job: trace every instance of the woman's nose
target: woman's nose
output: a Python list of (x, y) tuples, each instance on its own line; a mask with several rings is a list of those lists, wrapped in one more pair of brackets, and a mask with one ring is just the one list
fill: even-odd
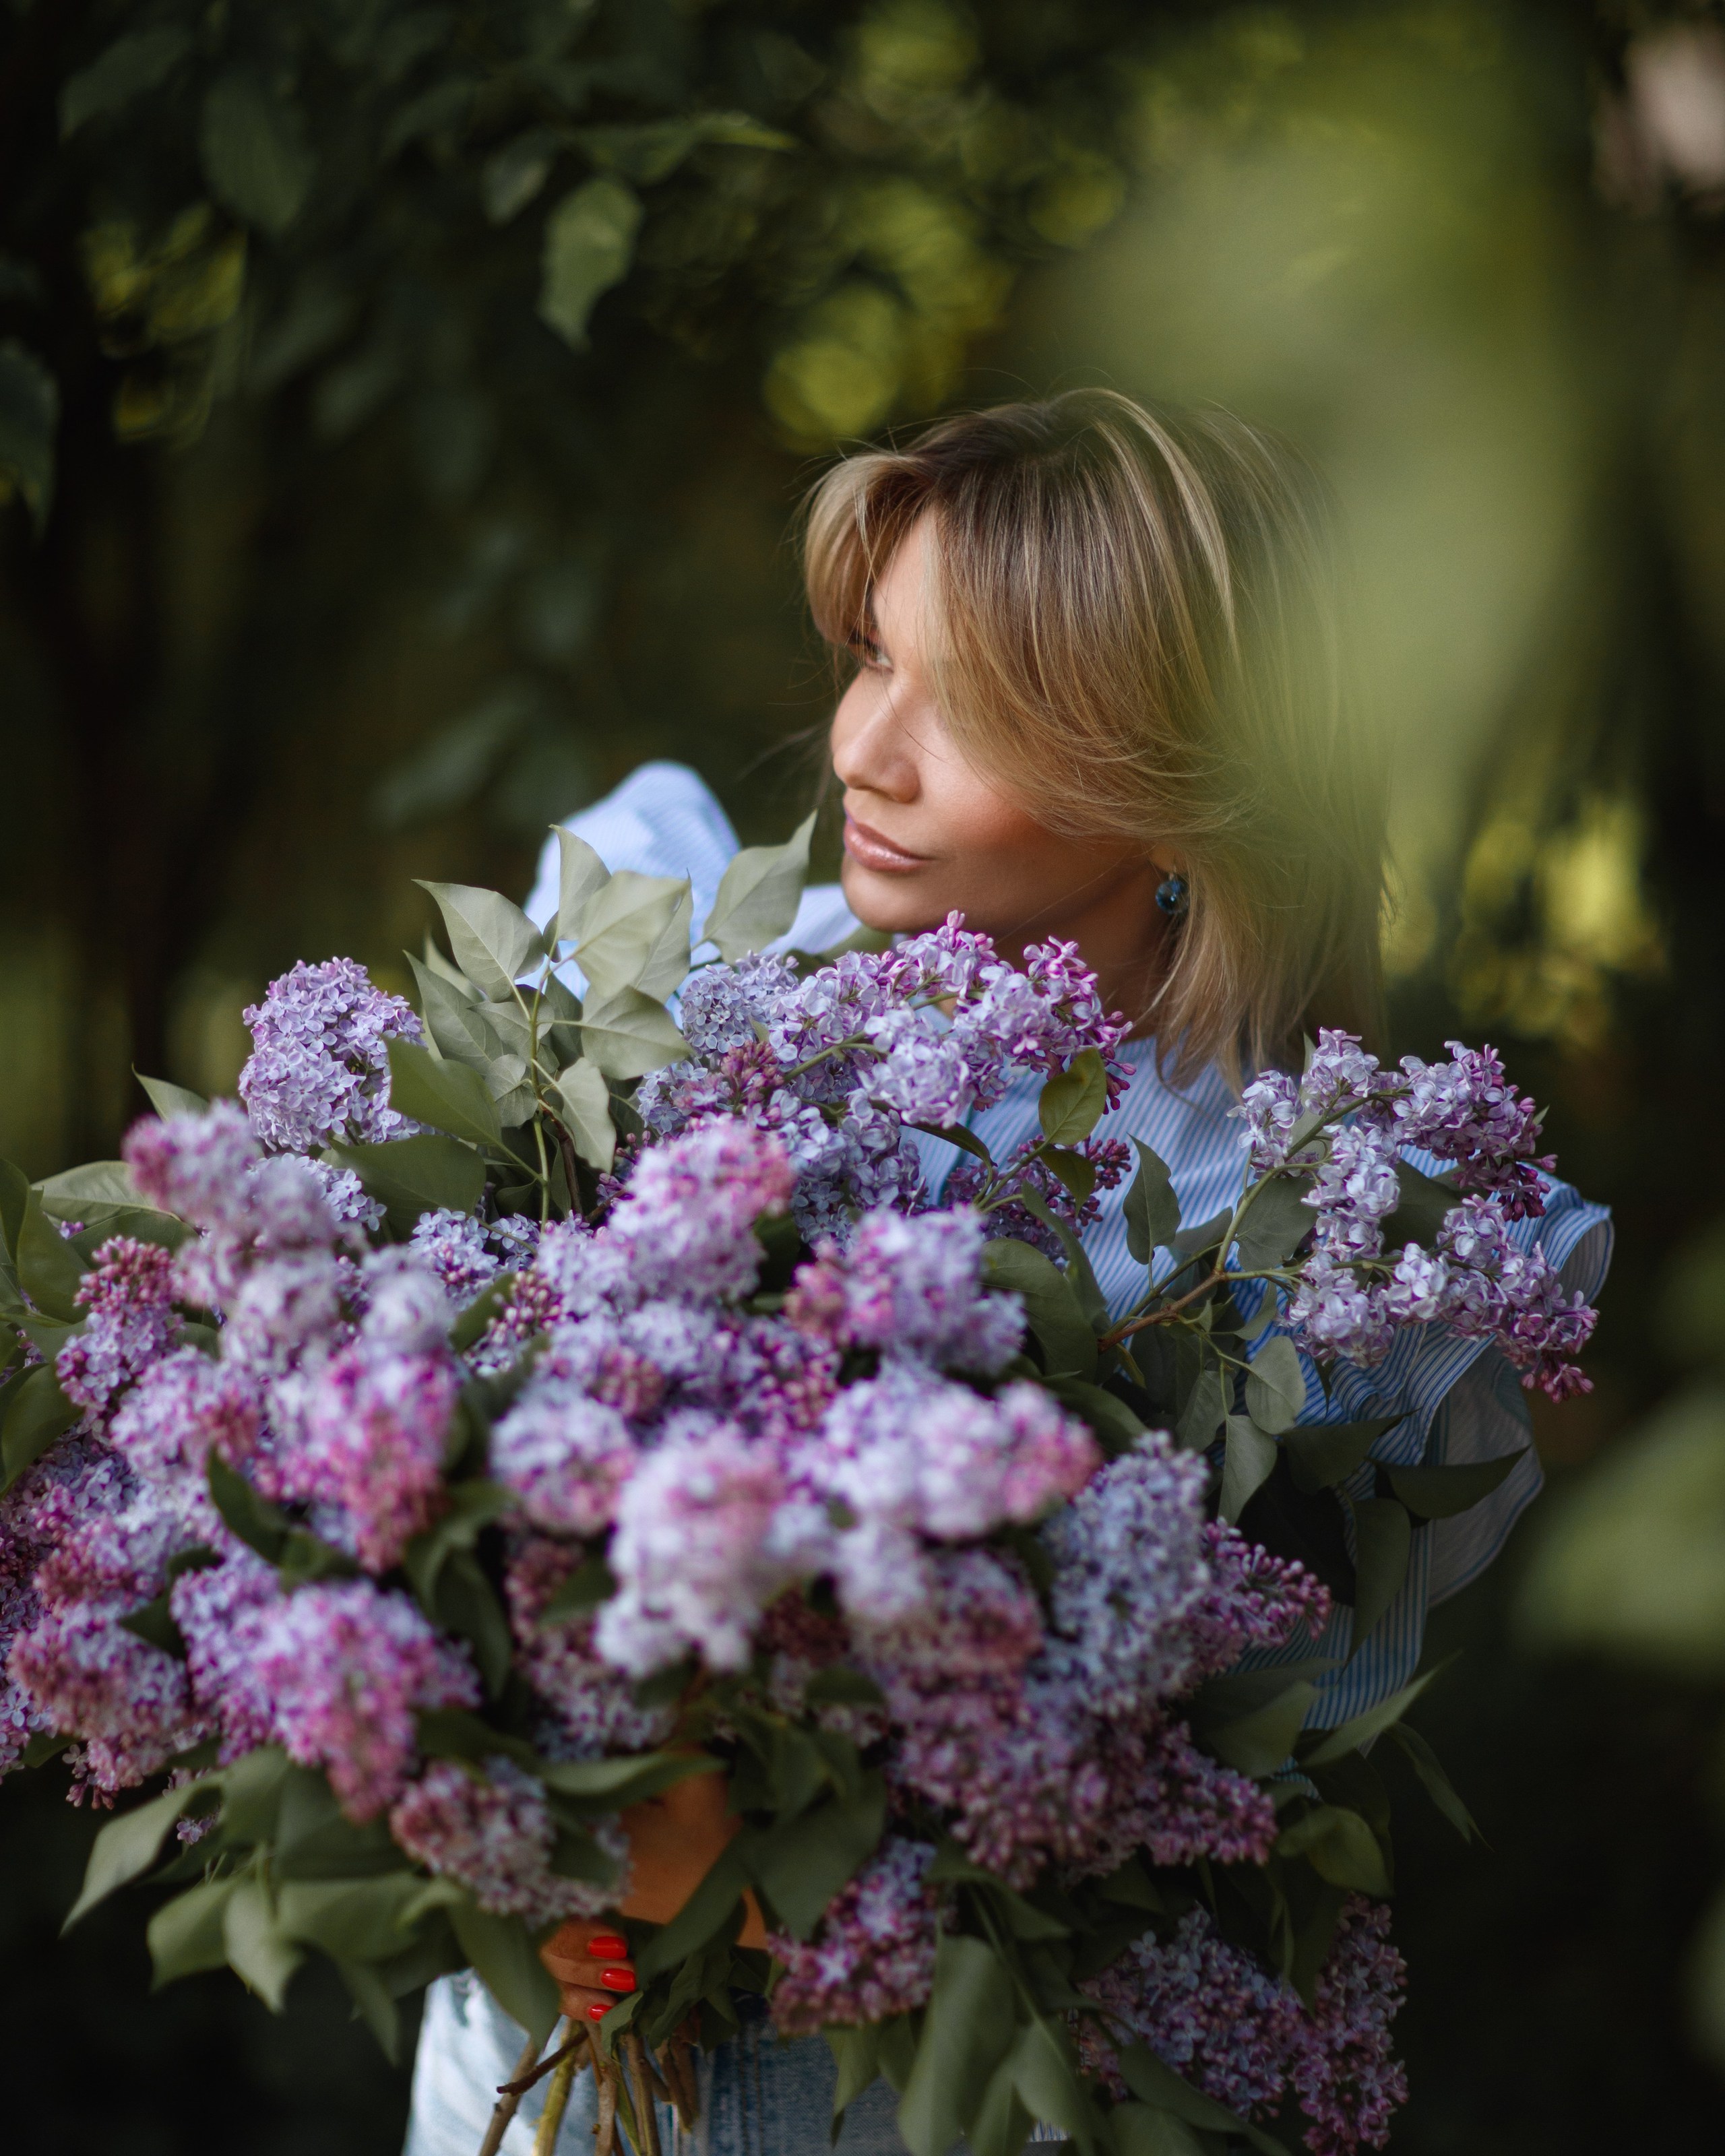
[(920, 792), (920, 778), (913, 745), (905, 730), (891, 690), (865, 674), (845, 693), (834, 716), (831, 732), (831, 752), (835, 773), (847, 789), (876, 795), (907, 803)]

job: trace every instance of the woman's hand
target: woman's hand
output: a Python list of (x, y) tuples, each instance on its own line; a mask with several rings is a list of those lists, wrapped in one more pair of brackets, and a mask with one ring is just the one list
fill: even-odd
[[(631, 1847), (631, 1885), (620, 1913), (661, 1924), (677, 1915), (741, 1825), (727, 1811), (728, 1789), (725, 1776), (710, 1773), (688, 1778), (656, 1798), (623, 1811), (621, 1822)], [(624, 1933), (614, 1922), (572, 1918), (542, 1948), (542, 1959), (560, 1985), (564, 2013), (578, 2024), (596, 2020), (637, 1986)], [(738, 1943), (746, 1947), (765, 1947), (767, 1932), (752, 1893), (745, 1896), (745, 1922)]]

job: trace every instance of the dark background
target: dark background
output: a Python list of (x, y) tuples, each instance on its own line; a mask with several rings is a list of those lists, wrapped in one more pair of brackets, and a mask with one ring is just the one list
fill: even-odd
[[(230, 1086), (244, 1046), (238, 1010), (292, 959), (351, 952), (397, 988), (428, 921), (414, 875), (526, 887), (542, 829), (655, 754), (695, 762), (750, 839), (782, 834), (815, 787), (829, 675), (802, 618), (789, 531), (797, 496), (834, 447), (946, 407), (1097, 379), (1164, 398), (1216, 398), (1293, 432), (1334, 474), (1354, 542), (1358, 666), (1394, 750), (1400, 906), (1388, 942), (1397, 1049), (1489, 1036), (1541, 1099), (1564, 1173), (1616, 1208), (1620, 1238), (1587, 1398), (1536, 1419), (1553, 1490), (1492, 1576), (1437, 1617), (1432, 1650), (1461, 1656), (1416, 1712), (1488, 1837), (1468, 1850), (1407, 1790), (1396, 1924), (1414, 1975), (1402, 2031), (1414, 2094), (1394, 2141), (1409, 2156), (1538, 2156), (1713, 2146), (1722, 2090), (1692, 1998), (1690, 1945), (1722, 1868), (1717, 1688), (1532, 1645), (1521, 1579), (1562, 1507), (1725, 1337), (1704, 1254), (1725, 1206), (1717, 1165), (1725, 824), (1725, 34), (1717, 8), (1565, 5), (1114, 6), (1084, 0), (677, 5), (253, 0), (221, 10), (8, 0), (0, 30), (0, 1147), (36, 1174), (111, 1152), (141, 1100), (133, 1065), (209, 1091)], [(59, 2156), (385, 2153), (398, 2143), (406, 2085), (313, 1969), (276, 2020), (224, 1974), (150, 1995), (138, 1895), (58, 1941), (90, 1830), (48, 1771), (0, 1786), (0, 2032), (8, 2137)]]

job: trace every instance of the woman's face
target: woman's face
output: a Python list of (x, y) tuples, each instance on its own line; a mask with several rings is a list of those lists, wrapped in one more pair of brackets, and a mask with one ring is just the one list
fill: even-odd
[[(859, 653), (859, 671), (840, 701), (831, 726), (831, 757), (845, 791), (844, 893), (851, 909), (868, 927), (886, 932), (916, 932), (937, 924), (953, 909), (1015, 956), (1025, 942), (1057, 935), (1076, 937), (1093, 964), (1149, 957), (1161, 940), (1153, 891), (1164, 870), (1140, 848), (1118, 838), (1070, 838), (1053, 834), (967, 761), (948, 732), (927, 676), (925, 598), (932, 530), (926, 516), (907, 534), (873, 591), (871, 629)], [(1120, 948), (1122, 933), (1142, 942), (1142, 952)]]

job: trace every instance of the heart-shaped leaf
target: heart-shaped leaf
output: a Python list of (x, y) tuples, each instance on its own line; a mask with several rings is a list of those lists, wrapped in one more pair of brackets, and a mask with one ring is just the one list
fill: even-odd
[(580, 1027), (583, 1053), (605, 1077), (624, 1079), (639, 1077), (665, 1065), (687, 1058), (689, 1046), (661, 1002), (637, 988), (623, 988), (601, 1001), (589, 1004)]
[(464, 1062), (435, 1060), (423, 1045), (396, 1038), (388, 1042), (391, 1105), (401, 1113), (432, 1127), (478, 1143), (496, 1143), (501, 1136), (498, 1113), (483, 1076)]
[(1230, 1525), (1238, 1522), (1245, 1506), (1275, 1471), (1281, 1451), (1276, 1443), (1250, 1416), (1230, 1415), (1227, 1419), (1224, 1476), (1220, 1503), (1221, 1517)]
[(417, 880), (439, 905), (454, 959), (463, 973), (494, 1001), (511, 998), (515, 983), (546, 953), (543, 940), (525, 913), (498, 893), (479, 887), (420, 880)]
[(609, 1095), (604, 1075), (597, 1062), (585, 1055), (560, 1075), (555, 1089), (559, 1111), (579, 1156), (591, 1165), (606, 1172), (612, 1167), (615, 1157), (616, 1132), (610, 1114)]
[(1266, 1339), (1251, 1363), (1245, 1383), (1245, 1400), (1250, 1414), (1260, 1429), (1276, 1435), (1293, 1426), (1305, 1406), (1307, 1396), (1306, 1375), (1297, 1351), (1286, 1335), (1277, 1333)]
[(582, 913), (589, 898), (610, 880), (611, 871), (594, 849), (572, 831), (560, 826), (556, 829), (560, 855), (559, 906), (556, 916), (545, 930), (547, 945), (553, 949), (562, 941), (573, 942), (579, 934)]
[(747, 849), (736, 855), (721, 879), (714, 905), (701, 931), (702, 940), (715, 943), (727, 963), (762, 948), (791, 928), (808, 873), (810, 842), (816, 819), (812, 813), (784, 844)]
[(680, 985), (687, 973), (692, 899), (688, 879), (650, 876), (622, 870), (592, 894), (582, 910), (575, 958), (589, 983), (593, 998), (606, 1000), (630, 988), (661, 998)]
[(1091, 1134), (1106, 1108), (1107, 1092), (1106, 1070), (1099, 1051), (1087, 1048), (1076, 1055), (1067, 1069), (1053, 1075), (1041, 1089), (1037, 1109), (1044, 1137), (1060, 1146), (1076, 1146)]
[(1132, 1142), (1139, 1159), (1138, 1169), (1127, 1193), (1123, 1208), (1129, 1253), (1138, 1264), (1148, 1265), (1154, 1249), (1169, 1245), (1179, 1226), (1179, 1204), (1173, 1188), (1168, 1167), (1150, 1147), (1135, 1137)]

